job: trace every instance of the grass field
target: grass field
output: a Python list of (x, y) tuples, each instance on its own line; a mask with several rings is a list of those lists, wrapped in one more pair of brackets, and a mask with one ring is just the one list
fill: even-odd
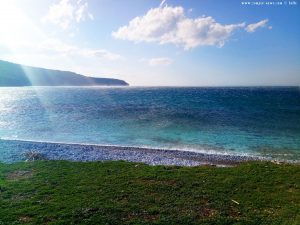
[(219, 168), (210, 166), (198, 167), (183, 167), (149, 166), (142, 164), (123, 162), (94, 162), (84, 163), (61, 161), (38, 161), (28, 163), (0, 164), (0, 224), (144, 224), (277, 224), (296, 225), (300, 224), (300, 166), (284, 164), (279, 165), (268, 162), (253, 162), (240, 165), (236, 167)]

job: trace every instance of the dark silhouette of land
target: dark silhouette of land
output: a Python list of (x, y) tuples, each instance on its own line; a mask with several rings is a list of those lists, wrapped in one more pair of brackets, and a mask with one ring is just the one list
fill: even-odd
[(5, 86), (11, 87), (18, 86), (128, 86), (129, 84), (122, 80), (110, 78), (100, 78), (90, 77), (78, 74), (68, 71), (63, 71), (48, 69), (26, 66), (1, 60), (0, 61), (0, 86), (4, 87)]

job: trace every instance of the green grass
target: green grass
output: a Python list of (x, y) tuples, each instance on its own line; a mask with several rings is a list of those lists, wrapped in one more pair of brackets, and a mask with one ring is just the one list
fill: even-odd
[(189, 168), (185, 167), (146, 166), (148, 165), (123, 162), (100, 162), (80, 163), (61, 161), (37, 161), (32, 163), (0, 164), (0, 224), (142, 224), (280, 224), (293, 225), (300, 224), (300, 165), (295, 165), (252, 162), (229, 168), (219, 168), (206, 166)]

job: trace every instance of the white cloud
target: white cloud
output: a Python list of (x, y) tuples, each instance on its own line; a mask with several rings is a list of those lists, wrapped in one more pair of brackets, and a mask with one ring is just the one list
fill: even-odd
[[(104, 49), (100, 49), (82, 48), (74, 45), (68, 44), (64, 42), (57, 39), (52, 38), (48, 38), (43, 40), (38, 40), (34, 43), (28, 40), (24, 41), (15, 42), (13, 46), (14, 48), (13, 50), (15, 54), (35, 54), (47, 56), (52, 57), (58, 57), (63, 56), (71, 59), (74, 57), (78, 57), (82, 59), (84, 58), (88, 59), (92, 59), (110, 61), (115, 61), (125, 59), (121, 55), (109, 51)], [(10, 45), (5, 45), (8, 47)], [(1, 47), (2, 42), (0, 46)]]
[(113, 61), (125, 59), (120, 55), (115, 53), (113, 53), (103, 49), (99, 49), (95, 50), (85, 49), (82, 53), (87, 56), (100, 58), (103, 59)]
[(245, 27), (245, 23), (243, 23), (224, 25), (218, 23), (211, 17), (188, 18), (186, 15), (183, 7), (174, 7), (167, 6), (150, 9), (144, 16), (136, 17), (130, 21), (128, 25), (120, 27), (117, 31), (112, 33), (113, 37), (120, 39), (133, 41), (136, 42), (156, 42), (160, 44), (174, 44), (178, 46), (182, 46), (185, 50), (188, 50), (200, 46), (217, 46), (222, 47), (235, 30)]
[(173, 61), (173, 60), (167, 57), (162, 57), (160, 58), (152, 58), (148, 60), (149, 65), (152, 66), (170, 65)]
[(114, 53), (104, 49), (98, 49), (80, 48), (76, 46), (67, 44), (59, 40), (55, 39), (48, 39), (39, 44), (37, 50), (37, 51), (48, 55), (62, 55), (70, 57), (75, 56), (88, 57), (92, 58), (96, 58), (105, 60), (114, 61), (124, 59), (121, 55)]
[(161, 0), (161, 2), (159, 6), (159, 7), (163, 7), (163, 6), (166, 2), (166, 0)]
[[(266, 20), (259, 21), (259, 22), (247, 25), (245, 29), (247, 32), (252, 33), (256, 31), (256, 29), (261, 28), (267, 27), (268, 19), (264, 19)], [(269, 25), (268, 29), (272, 29), (271, 25), (270, 27)]]
[(59, 26), (64, 29), (65, 29), (69, 28), (72, 23), (75, 22), (80, 23), (78, 22), (84, 21), (88, 19), (93, 20), (93, 16), (90, 12), (89, 13), (87, 0), (59, 0), (61, 1), (56, 4), (54, 4), (50, 6), (48, 12), (45, 17), (41, 18), (43, 22), (49, 22)]

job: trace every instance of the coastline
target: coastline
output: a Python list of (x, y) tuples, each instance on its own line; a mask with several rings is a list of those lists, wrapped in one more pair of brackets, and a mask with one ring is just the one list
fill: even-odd
[[(165, 165), (188, 166), (212, 165), (217, 166), (233, 166), (244, 162), (255, 161), (276, 161), (273, 159), (254, 156), (205, 153), (201, 153), (193, 151), (172, 150), (135, 147), (115, 146), (107, 146), (92, 144), (65, 143), (49, 142), (28, 141), (24, 140), (5, 140), (1, 139), (2, 144), (5, 143), (9, 149), (15, 149), (15, 152), (6, 158), (0, 160), (9, 163), (26, 160), (26, 153), (34, 152), (40, 155), (47, 160), (62, 160), (88, 162), (89, 161), (119, 161), (119, 160), (144, 163), (150, 165)], [(284, 160), (280, 161), (275, 162), (279, 162), (296, 163), (293, 161), (288, 161)]]

